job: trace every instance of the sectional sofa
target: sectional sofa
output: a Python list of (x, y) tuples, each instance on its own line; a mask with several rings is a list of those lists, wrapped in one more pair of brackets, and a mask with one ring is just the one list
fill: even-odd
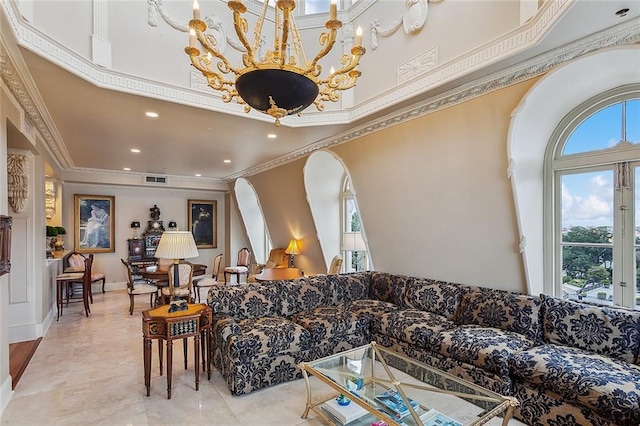
[(378, 272), (309, 277), (288, 281), (210, 288), (208, 302), (214, 313), (212, 352), (215, 365), (224, 377), (231, 392), (238, 395), (301, 377), (297, 364), (374, 341), (430, 365), (505, 395), (514, 396), (520, 401), (514, 416), (530, 425), (640, 425), (640, 367), (637, 362), (640, 345), (640, 313), (617, 308), (592, 306), (544, 296), (532, 296), (479, 287)]

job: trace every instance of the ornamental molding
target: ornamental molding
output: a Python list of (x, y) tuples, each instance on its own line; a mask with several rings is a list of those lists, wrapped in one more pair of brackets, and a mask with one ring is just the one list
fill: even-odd
[(399, 66), (397, 72), (397, 84), (399, 85), (411, 79), (427, 72), (435, 67), (438, 62), (438, 52), (437, 47), (434, 47), (413, 59)]
[(15, 213), (23, 213), (27, 205), (29, 196), (29, 156), (22, 154), (7, 154), (7, 181), (8, 197), (9, 203)]
[[(242, 176), (250, 176), (297, 159), (316, 150), (338, 145), (377, 131), (540, 75), (562, 64), (587, 54), (609, 47), (634, 44), (640, 42), (640, 18), (636, 18), (535, 57), (385, 116), (331, 138), (323, 140), (274, 160), (226, 177), (223, 181), (228, 182)], [(236, 108), (231, 104), (226, 104), (207, 93), (160, 84), (132, 77), (97, 67), (89, 61), (58, 45), (23, 22), (19, 26), (12, 9), (7, 6), (6, 0), (1, 0), (10, 24), (21, 44), (51, 61), (100, 87), (219, 111), (246, 117), (242, 108)], [(404, 86), (394, 88), (378, 97), (347, 111), (311, 113), (281, 121), (285, 125), (293, 127), (326, 124), (328, 120), (333, 123), (348, 123), (401, 101), (411, 95), (423, 92), (476, 69), (497, 59), (487, 54), (501, 50), (481, 47), (455, 61), (438, 67), (432, 72)], [(49, 116), (17, 48), (8, 48), (4, 39), (11, 36), (3, 31), (0, 41), (0, 74), (10, 93), (14, 96), (37, 131), (48, 152), (62, 170), (75, 169), (70, 157), (54, 124)], [(532, 27), (539, 28), (550, 25), (553, 18), (558, 17), (567, 5), (567, 0), (550, 0), (544, 4), (545, 13), (541, 13), (519, 33), (524, 37)], [(255, 114), (254, 118), (263, 119), (262, 115)], [(493, 46), (504, 44), (498, 40)]]
[(565, 63), (587, 54), (606, 48), (625, 45), (631, 45), (640, 42), (640, 17), (622, 24), (592, 35), (568, 45), (558, 48), (485, 77), (471, 82), (401, 110), (397, 111), (331, 138), (325, 139), (284, 156), (229, 176), (225, 180), (229, 182), (241, 177), (254, 175), (295, 160), (317, 150), (324, 149), (339, 145), (375, 132), (469, 100), (500, 89), (543, 74)]
[(376, 19), (370, 23), (371, 33), (371, 46), (374, 51), (378, 46), (378, 35), (385, 37), (390, 37), (402, 26), (406, 34), (411, 34), (419, 32), (423, 28), (426, 21), (428, 10), (428, 2), (437, 3), (444, 1), (442, 0), (404, 0), (404, 9), (400, 16), (387, 27), (382, 29), (380, 20)]

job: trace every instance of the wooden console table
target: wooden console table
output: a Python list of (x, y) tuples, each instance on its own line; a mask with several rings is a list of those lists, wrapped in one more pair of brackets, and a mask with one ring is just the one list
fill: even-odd
[[(173, 340), (183, 339), (185, 370), (187, 366), (187, 338), (194, 337), (195, 377), (195, 390), (199, 390), (200, 343), (202, 337), (202, 353), (203, 371), (206, 367), (208, 379), (211, 380), (211, 362), (210, 351), (211, 339), (212, 311), (210, 307), (204, 304), (189, 304), (187, 310), (169, 313), (169, 304), (142, 312), (142, 319), (144, 354), (144, 376), (147, 396), (150, 396), (151, 367), (152, 355), (152, 339), (165, 340), (167, 348), (167, 397), (171, 400), (171, 389), (173, 350)], [(162, 375), (163, 349), (163, 343), (159, 340), (159, 357), (160, 375)]]
[(265, 268), (260, 274), (253, 276), (258, 282), (262, 282), (280, 280), (291, 280), (302, 277), (303, 273), (301, 269), (297, 268)]

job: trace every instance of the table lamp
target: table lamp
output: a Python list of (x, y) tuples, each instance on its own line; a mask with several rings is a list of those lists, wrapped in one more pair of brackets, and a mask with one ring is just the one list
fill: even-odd
[[(364, 252), (362, 260), (363, 267), (366, 267), (366, 262), (365, 258), (366, 252), (366, 245), (364, 241), (363, 237), (361, 233), (357, 232), (358, 233), (347, 233), (343, 234), (343, 243), (341, 248), (343, 251), (360, 252)], [(357, 264), (356, 266), (356, 272), (357, 270)]]
[(289, 267), (294, 267), (294, 256), (301, 253), (298, 245), (298, 241), (294, 239), (291, 239), (285, 251), (285, 253), (289, 255), (290, 256)]
[(161, 259), (172, 259), (174, 267), (174, 274), (171, 305), (169, 309), (169, 313), (188, 309), (187, 302), (179, 297), (180, 292), (179, 265), (180, 259), (193, 258), (199, 255), (192, 233), (188, 231), (165, 231), (162, 236), (155, 252), (155, 257)]
[(138, 221), (132, 221), (130, 226), (133, 230), (133, 239), (138, 239), (138, 235), (137, 234), (138, 230), (140, 227), (140, 222)]

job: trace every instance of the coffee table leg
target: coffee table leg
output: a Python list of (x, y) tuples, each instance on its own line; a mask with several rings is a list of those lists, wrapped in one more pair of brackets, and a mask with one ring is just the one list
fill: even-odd
[(299, 366), (302, 372), (306, 387), (307, 391), (307, 397), (306, 406), (304, 411), (301, 417), (302, 419), (306, 419), (308, 415), (309, 411), (311, 407), (311, 391), (309, 379), (307, 372), (305, 368), (305, 363), (300, 363)]

